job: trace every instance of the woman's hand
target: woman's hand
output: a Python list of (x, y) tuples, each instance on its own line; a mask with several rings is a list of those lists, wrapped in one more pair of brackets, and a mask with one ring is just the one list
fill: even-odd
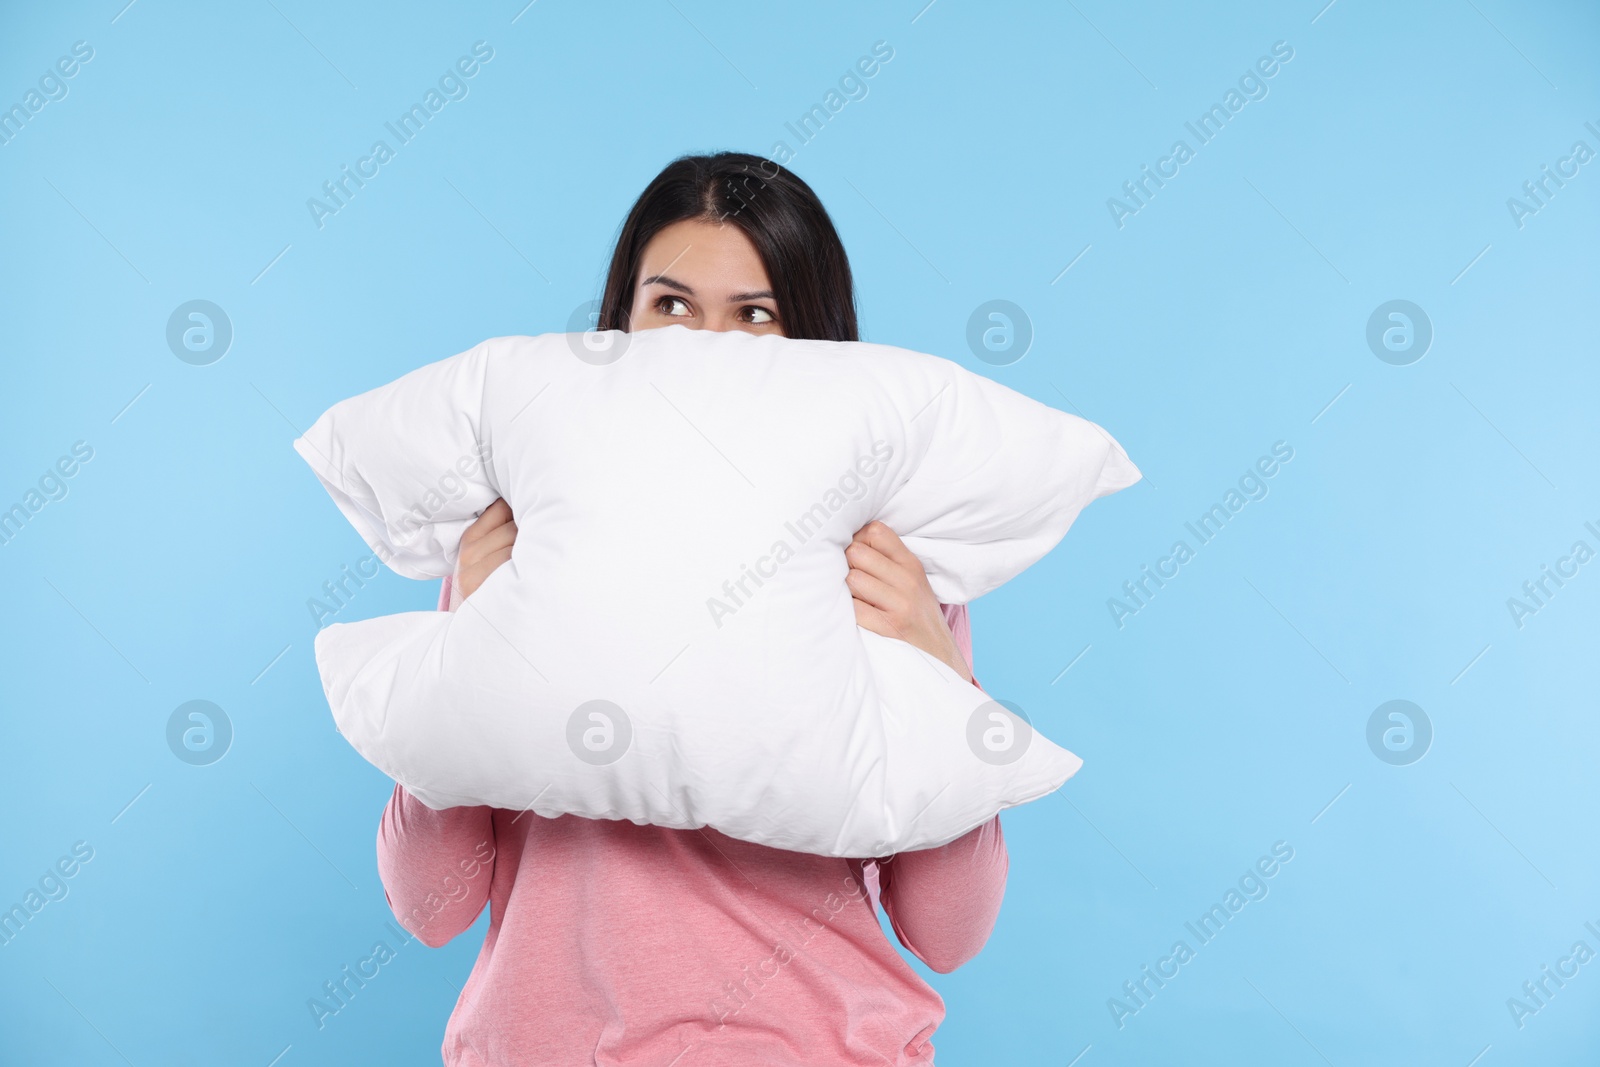
[(502, 499), (496, 499), (463, 534), (454, 584), (462, 600), (478, 589), (492, 572), (511, 558), (512, 550), (517, 531), (509, 505)]
[(845, 552), (849, 569), (846, 580), (853, 599), (857, 624), (882, 636), (902, 639), (950, 666), (959, 675), (971, 683), (971, 671), (955, 643), (921, 563), (894, 532), (882, 522), (874, 521), (857, 532)]

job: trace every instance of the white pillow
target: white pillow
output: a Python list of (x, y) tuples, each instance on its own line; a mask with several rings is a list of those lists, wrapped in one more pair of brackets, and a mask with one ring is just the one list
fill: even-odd
[(1100, 426), (1044, 405), (941, 358), (880, 344), (791, 339), (670, 326), (641, 332), (498, 337), (330, 408), (294, 445), (369, 545), (398, 573), (423, 580), (453, 573), (460, 534), (496, 496), (509, 501), (519, 530), (513, 554), (456, 612), (413, 612), (324, 627), (314, 645), (324, 687), (340, 731), (363, 756), (432, 808), (474, 804), (717, 831), (768, 846), (832, 856), (872, 857), (947, 843), (1004, 810), (1056, 790), (1082, 763), (931, 655), (855, 625), (843, 548), (867, 521), (881, 518), (921, 560), (940, 601), (963, 604), (1008, 580), (1052, 549), (1087, 502), (1138, 481), (1139, 471)]

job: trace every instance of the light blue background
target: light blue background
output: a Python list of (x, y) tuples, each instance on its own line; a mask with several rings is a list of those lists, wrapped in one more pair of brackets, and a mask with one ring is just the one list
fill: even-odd
[[(1592, 1064), (1600, 1054), (1600, 962), (1592, 962), (1519, 1030), (1505, 1002), (1600, 923), (1595, 830), (1600, 562), (1591, 562), (1519, 629), (1505, 603), (1600, 522), (1595, 351), (1600, 161), (1591, 162), (1521, 228), (1506, 201), (1600, 125), (1600, 13), (1581, 2), (1077, 4), (628, 4), (210, 4), (113, 1), (9, 8), (0, 35), (0, 105), (10, 106), (79, 39), (95, 56), (0, 152), (0, 326), (5, 362), (0, 508), (16, 502), (79, 439), (95, 454), (0, 553), (11, 618), (2, 647), (0, 906), (10, 906), (79, 839), (95, 856), (0, 954), (0, 1063), (23, 1064), (436, 1064), (443, 1028), (487, 920), (441, 951), (412, 944), (319, 1032), (305, 1001), (388, 930), (373, 841), (390, 785), (335, 733), (313, 667), (308, 599), (366, 552), (289, 444), (329, 404), (494, 335), (554, 331), (599, 288), (617, 226), (644, 184), (676, 153), (731, 148), (764, 153), (880, 39), (895, 55), (791, 162), (831, 210), (857, 271), (865, 338), (945, 355), (1108, 428), (1148, 480), (1087, 510), (1057, 552), (973, 608), (977, 676), (1087, 762), (1062, 792), (1003, 816), (1012, 865), (1003, 915), (985, 952), (952, 976), (926, 974), (947, 1001), (939, 1064)], [(305, 203), (480, 38), (495, 58), (321, 230)], [(1106, 1004), (1280, 839), (1295, 859), (1120, 1030)], [(1105, 202), (1155, 160), (1277, 40), (1295, 53), (1252, 101), (1120, 230)], [(1105, 606), (1280, 439), (1295, 457), (1121, 629)], [(225, 759), (202, 768), (178, 761), (164, 740), (168, 715), (191, 698), (219, 703), (237, 731)], [(207, 367), (178, 361), (163, 337), (173, 308), (199, 297), (223, 306), (236, 332), (226, 357)], [(1036, 336), (1020, 363), (988, 367), (965, 347), (968, 315), (995, 297), (1023, 306)], [(1393, 367), (1366, 347), (1367, 316), (1391, 298), (1419, 303), (1436, 331), (1424, 359)], [(1419, 763), (1389, 766), (1366, 745), (1368, 715), (1397, 697), (1422, 706), (1436, 734)], [(384, 573), (339, 618), (432, 607), (438, 589)]]

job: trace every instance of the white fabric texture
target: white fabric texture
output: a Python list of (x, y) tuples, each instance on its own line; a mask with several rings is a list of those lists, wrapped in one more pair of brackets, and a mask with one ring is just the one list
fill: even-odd
[[(498, 337), (333, 406), (294, 444), (362, 538), (399, 574), (423, 580), (452, 574), (462, 533), (497, 496), (508, 500), (519, 530), (512, 557), (454, 612), (411, 612), (324, 627), (314, 641), (318, 667), (337, 726), (358, 752), (432, 808), (473, 804), (718, 831), (767, 846), (833, 856), (880, 856), (947, 843), (1003, 810), (1056, 790), (1082, 762), (929, 654), (855, 625), (843, 549), (862, 525), (881, 518), (919, 558), (940, 601), (964, 604), (1012, 578), (1056, 546), (1084, 505), (1141, 477), (1121, 447), (1098, 425), (1049, 407), (942, 358), (881, 344), (790, 339), (671, 326), (642, 332)], [(596, 339), (617, 344), (612, 362), (595, 358)]]

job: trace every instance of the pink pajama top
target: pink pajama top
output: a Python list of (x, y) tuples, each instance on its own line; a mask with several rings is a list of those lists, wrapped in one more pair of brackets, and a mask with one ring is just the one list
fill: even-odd
[[(486, 938), (445, 1030), (442, 1061), (451, 1067), (873, 1067), (933, 1064), (932, 1036), (945, 1014), (943, 1001), (887, 941), (875, 909), (881, 905), (902, 945), (937, 972), (949, 972), (973, 957), (988, 940), (1003, 897), (1009, 863), (998, 816), (948, 845), (875, 861), (821, 857), (746, 843), (710, 829), (684, 830), (564, 815), (556, 818), (483, 806), (432, 811), (397, 784), (380, 823), (377, 860), (387, 899), (400, 924), (427, 945), (439, 947), (471, 926), (487, 902), (491, 912)], [(965, 606), (942, 606), (959, 649), (971, 663), (970, 630)], [(453, 607), (447, 578), (439, 608)]]

